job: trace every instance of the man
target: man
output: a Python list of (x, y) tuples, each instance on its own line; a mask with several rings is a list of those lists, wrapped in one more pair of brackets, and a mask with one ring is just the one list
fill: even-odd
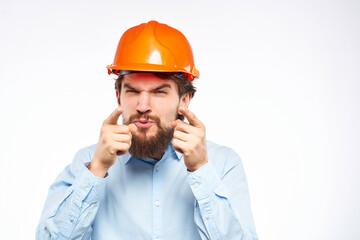
[[(251, 212), (247, 184), (240, 158), (232, 149), (207, 142), (205, 136), (205, 126), (188, 107), (195, 91), (191, 81), (199, 76), (199, 72), (195, 69), (191, 47), (185, 37), (179, 31), (164, 24), (151, 21), (127, 30), (121, 37), (113, 64), (108, 67), (110, 73), (116, 76), (115, 88), (118, 106), (102, 124), (98, 144), (79, 150), (73, 161), (58, 177), (51, 187), (37, 231), (37, 239), (158, 239), (185, 240), (208, 239), (257, 239)], [(123, 118), (123, 125), (117, 123), (121, 114)], [(185, 116), (189, 123), (183, 121)]]

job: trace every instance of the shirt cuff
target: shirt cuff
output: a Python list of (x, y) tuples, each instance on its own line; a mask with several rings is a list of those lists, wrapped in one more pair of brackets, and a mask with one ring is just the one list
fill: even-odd
[[(82, 165), (78, 175), (77, 176), (73, 184), (73, 187), (74, 191), (78, 197), (79, 201), (79, 206), (81, 206), (81, 202), (87, 197), (90, 192), (91, 191), (95, 191), (97, 194), (92, 195), (96, 198), (97, 198), (103, 195), (102, 194), (105, 188), (106, 178), (100, 178), (93, 175), (87, 167), (90, 163), (86, 163)], [(100, 199), (93, 199), (94, 200), (96, 201)]]
[(196, 200), (201, 201), (199, 200), (205, 199), (209, 197), (213, 194), (214, 194), (215, 190), (218, 186), (220, 184), (221, 180), (212, 164), (213, 163), (208, 162), (200, 168), (194, 172), (190, 173), (188, 176), (188, 181), (189, 183)]

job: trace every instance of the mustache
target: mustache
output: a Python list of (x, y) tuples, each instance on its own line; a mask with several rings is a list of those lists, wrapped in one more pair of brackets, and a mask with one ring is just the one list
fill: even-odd
[(161, 122), (159, 117), (150, 115), (148, 114), (138, 113), (130, 116), (128, 120), (124, 120), (124, 123), (127, 125), (131, 123), (134, 123), (134, 120), (142, 118), (142, 119), (146, 119), (147, 121), (151, 120), (151, 121), (155, 122), (158, 127), (161, 127)]

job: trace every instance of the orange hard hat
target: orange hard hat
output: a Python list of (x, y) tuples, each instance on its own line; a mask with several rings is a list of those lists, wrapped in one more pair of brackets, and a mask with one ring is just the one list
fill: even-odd
[(108, 72), (110, 75), (112, 73), (118, 75), (122, 70), (127, 71), (165, 72), (182, 72), (191, 81), (195, 78), (199, 78), (199, 71), (195, 68), (193, 55), (191, 47), (185, 36), (179, 31), (165, 24), (162, 24), (155, 21), (151, 21), (131, 28), (124, 33), (120, 39), (113, 64), (107, 66)]

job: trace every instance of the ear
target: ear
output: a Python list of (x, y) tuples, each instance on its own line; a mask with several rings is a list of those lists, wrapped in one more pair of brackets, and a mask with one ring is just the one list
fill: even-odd
[(121, 106), (120, 101), (120, 95), (118, 91), (116, 89), (116, 95), (118, 106)]
[(183, 95), (180, 99), (179, 107), (178, 110), (178, 114), (180, 114), (181, 116), (180, 109), (184, 107), (187, 108), (188, 108), (189, 104), (190, 104), (191, 98), (192, 98), (190, 93), (187, 93)]

